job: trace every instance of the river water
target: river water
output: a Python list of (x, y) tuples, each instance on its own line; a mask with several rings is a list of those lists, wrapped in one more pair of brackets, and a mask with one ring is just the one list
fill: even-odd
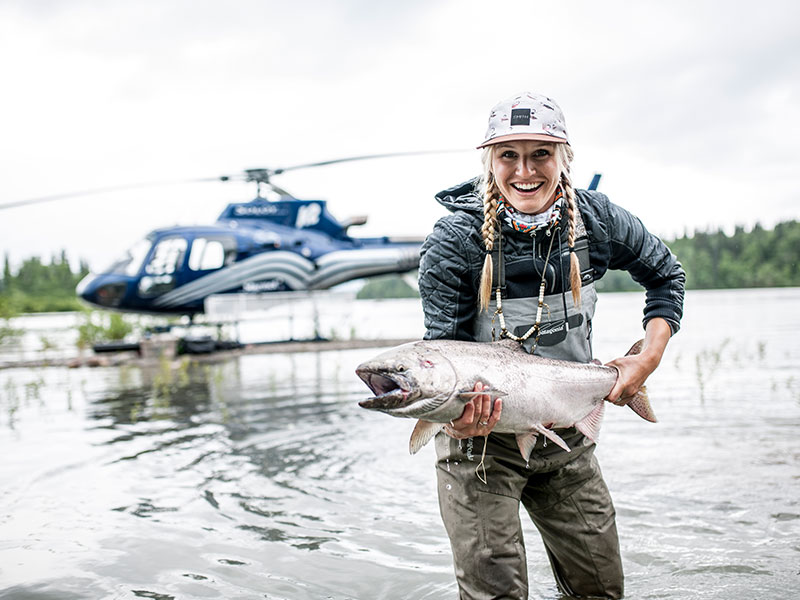
[[(457, 597), (448, 542), (438, 514), (432, 443), (412, 457), (405, 450), (413, 422), (359, 409), (356, 402), (370, 394), (354, 373), (355, 365), (379, 352), (379, 348), (310, 353), (247, 355), (214, 364), (138, 367), (2, 369), (0, 378), (0, 599), (68, 600), (89, 598), (360, 599), (441, 599)], [(660, 423), (645, 423), (627, 409), (608, 408), (597, 453), (617, 508), (628, 599), (800, 598), (800, 289), (786, 289), (689, 292), (682, 331), (673, 340), (647, 387)], [(602, 294), (595, 323), (595, 355), (603, 361), (623, 353), (640, 335), (641, 294)], [(350, 302), (323, 309), (367, 326), (378, 314), (385, 334), (413, 338), (423, 333), (418, 301)], [(532, 598), (559, 599), (537, 532), (524, 515)], [(49, 317), (29, 317), (47, 333)], [(71, 352), (50, 342), (46, 351), (58, 355)], [(70, 339), (63, 331), (52, 339)]]

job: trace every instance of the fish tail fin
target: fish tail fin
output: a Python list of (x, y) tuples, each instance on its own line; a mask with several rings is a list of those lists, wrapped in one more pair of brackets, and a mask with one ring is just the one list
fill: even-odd
[(597, 442), (604, 413), (605, 402), (599, 402), (589, 414), (581, 420), (575, 423), (575, 427), (584, 435), (592, 441)]
[[(643, 384), (633, 398), (627, 405), (638, 415), (644, 419), (651, 422), (657, 422), (657, 419), (650, 404), (646, 388)], [(634, 343), (625, 356), (640, 354), (644, 345), (644, 340), (641, 339)]]
[(632, 345), (626, 354), (628, 356), (636, 355), (640, 354), (643, 348), (644, 344), (644, 339), (640, 339)]
[(422, 420), (418, 420), (412, 432), (409, 442), (409, 448), (410, 454), (415, 454), (435, 436), (445, 426), (441, 423), (436, 423)]
[(645, 420), (656, 423), (657, 419), (651, 406), (647, 393), (646, 386), (642, 386), (632, 399), (626, 404), (638, 415)]

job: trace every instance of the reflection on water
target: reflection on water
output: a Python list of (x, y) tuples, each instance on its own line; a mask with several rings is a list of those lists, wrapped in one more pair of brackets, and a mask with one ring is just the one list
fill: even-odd
[[(147, 368), (0, 370), (0, 452), (7, 458), (0, 466), (0, 598), (335, 598), (452, 598), (455, 594), (448, 543), (437, 510), (431, 445), (412, 458), (406, 450), (412, 423), (365, 411), (356, 405), (368, 392), (352, 371), (378, 349), (285, 355), (250, 355), (218, 364), (166, 363)], [(800, 421), (799, 318), (791, 308), (800, 300), (800, 289), (764, 293), (690, 293), (684, 327), (648, 386), (660, 423), (646, 424), (627, 411), (607, 411), (598, 454), (617, 507), (629, 598), (722, 598), (785, 597), (799, 586), (796, 566), (800, 557), (800, 449), (796, 433)], [(595, 355), (606, 361), (640, 335), (638, 295), (603, 295), (596, 321)], [(558, 598), (535, 530), (526, 525), (532, 597)], [(749, 331), (740, 315), (763, 313), (765, 301), (770, 308)], [(407, 323), (419, 309), (414, 303), (399, 303)]]

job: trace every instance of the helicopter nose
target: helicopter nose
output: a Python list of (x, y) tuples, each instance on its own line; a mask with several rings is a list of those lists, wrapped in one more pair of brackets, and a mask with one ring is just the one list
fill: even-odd
[(89, 274), (77, 286), (76, 291), (81, 298), (90, 303), (103, 307), (113, 308), (119, 306), (125, 294), (127, 287), (126, 282), (109, 282), (103, 283), (99, 281), (97, 276)]
[(82, 298), (87, 299), (85, 294), (92, 284), (97, 278), (97, 276), (93, 274), (89, 273), (80, 281), (76, 287), (76, 294)]

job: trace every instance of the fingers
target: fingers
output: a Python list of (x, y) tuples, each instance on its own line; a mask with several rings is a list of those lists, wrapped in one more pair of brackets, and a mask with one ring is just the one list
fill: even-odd
[(635, 393), (631, 395), (624, 395), (619, 398), (614, 404), (618, 406), (625, 406), (635, 397)]
[(502, 409), (502, 399), (497, 399), (494, 404), (493, 410), (488, 420), (487, 430), (491, 431), (499, 421), (501, 417)]
[(451, 427), (456, 430), (461, 430), (473, 424), (476, 420), (475, 416), (476, 414), (474, 400), (470, 400), (466, 405), (463, 414), (457, 419), (451, 421)]
[[(487, 427), (492, 411), (492, 401), (490, 395), (481, 395), (475, 399), (476, 407), (476, 424), (483, 427)], [(483, 391), (485, 388), (481, 381), (475, 384), (474, 391)]]
[[(633, 398), (640, 388), (641, 383), (635, 379), (636, 373), (630, 366), (630, 362), (623, 359), (616, 359), (605, 364), (608, 366), (614, 367), (617, 371), (618, 375), (615, 383), (605, 399), (618, 406), (624, 406)], [(632, 357), (624, 357), (628, 359)]]
[[(499, 421), (502, 413), (502, 400), (498, 399), (493, 402), (490, 395), (479, 395), (468, 402), (461, 416), (444, 427), (445, 433), (456, 439), (463, 439), (471, 437), (488, 435)], [(485, 387), (482, 382), (477, 382), (473, 391), (483, 391)]]
[(475, 425), (477, 412), (474, 404), (475, 400), (470, 400), (466, 405), (461, 417), (450, 422), (450, 424), (445, 426), (444, 430), (447, 435), (456, 439), (465, 439), (474, 435), (472, 432)]
[(625, 406), (633, 399), (638, 391), (639, 388), (631, 389), (633, 386), (626, 387), (618, 380), (616, 384), (605, 398), (605, 399), (618, 406)]
[(617, 382), (605, 398), (607, 400), (616, 405), (622, 395), (623, 387), (618, 378)]
[(624, 406), (631, 401), (644, 384), (647, 378), (657, 366), (657, 361), (654, 365), (652, 361), (641, 355), (627, 356), (615, 359), (605, 365), (617, 368), (618, 376), (615, 385), (606, 397), (606, 399), (617, 405)]

